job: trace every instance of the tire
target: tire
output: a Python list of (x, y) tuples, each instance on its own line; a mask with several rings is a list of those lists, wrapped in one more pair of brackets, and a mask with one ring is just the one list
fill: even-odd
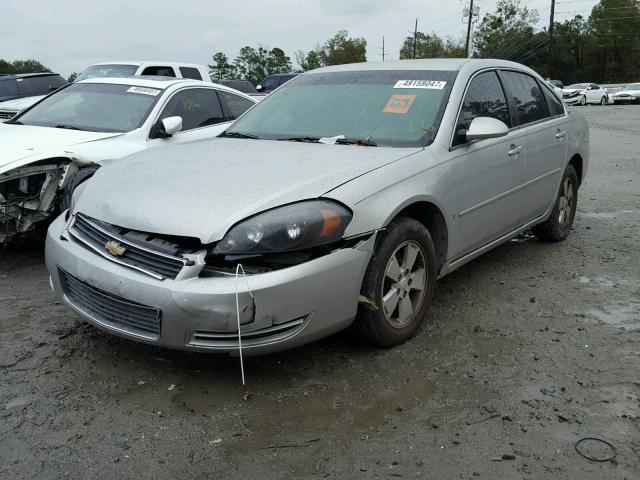
[(601, 106), (605, 106), (607, 105), (607, 101), (606, 97), (602, 97), (600, 102)]
[[(435, 248), (428, 229), (416, 220), (401, 217), (395, 220), (378, 236), (375, 249), (366, 271), (361, 290), (361, 295), (372, 301), (374, 305), (360, 303), (352, 329), (360, 338), (373, 345), (383, 347), (391, 347), (401, 344), (414, 335), (432, 302), (435, 286), (437, 268)], [(388, 298), (385, 306), (384, 296), (385, 292)]]
[(581, 106), (585, 106), (587, 103), (586, 98), (587, 97), (583, 95), (579, 103)]
[(549, 218), (545, 222), (534, 227), (533, 232), (540, 240), (554, 242), (562, 241), (566, 239), (569, 234), (572, 227), (575, 215), (578, 197), (578, 180), (576, 172), (572, 165), (567, 165), (561, 181), (559, 191), (553, 209)]
[(62, 192), (61, 207), (63, 212), (71, 207), (72, 197), (74, 192), (80, 185), (93, 176), (99, 167), (97, 166), (91, 166), (79, 170), (73, 175), (64, 191)]

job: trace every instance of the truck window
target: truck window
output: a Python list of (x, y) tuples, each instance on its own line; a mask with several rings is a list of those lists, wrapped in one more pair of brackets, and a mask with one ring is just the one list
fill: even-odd
[(189, 67), (180, 67), (180, 72), (183, 78), (193, 79), (198, 80), (203, 80), (202, 76), (197, 68)]
[(168, 66), (149, 66), (144, 69), (141, 75), (161, 76), (168, 77), (176, 77), (175, 72), (172, 67)]

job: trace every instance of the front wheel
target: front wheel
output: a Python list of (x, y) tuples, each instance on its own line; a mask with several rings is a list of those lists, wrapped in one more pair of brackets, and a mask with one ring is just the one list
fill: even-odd
[(431, 303), (435, 287), (437, 265), (434, 245), (426, 227), (414, 219), (400, 218), (391, 223), (387, 229), (381, 232), (364, 278), (360, 294), (368, 300), (366, 304), (361, 303), (352, 328), (362, 338), (375, 346), (388, 347), (399, 345), (415, 334)]
[(572, 227), (576, 211), (578, 195), (578, 180), (576, 171), (572, 165), (568, 165), (564, 172), (554, 207), (548, 220), (534, 227), (533, 232), (540, 240), (555, 242), (565, 240), (569, 234)]
[(585, 106), (587, 104), (586, 97), (587, 96), (582, 96), (581, 101), (580, 99), (580, 104), (581, 106)]

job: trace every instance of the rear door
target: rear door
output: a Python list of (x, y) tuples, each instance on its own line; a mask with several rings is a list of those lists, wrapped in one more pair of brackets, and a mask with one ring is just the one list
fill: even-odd
[(511, 127), (512, 121), (504, 91), (496, 71), (491, 70), (476, 74), (469, 83), (457, 120), (451, 150), (457, 155), (451, 162), (449, 181), (451, 187), (447, 193), (446, 203), (452, 206), (454, 213), (453, 226), (455, 230), (451, 254), (456, 259), (515, 229), (519, 219), (520, 207), (517, 201), (518, 191), (523, 181), (525, 152), (523, 132), (511, 130), (505, 137), (467, 142), (464, 133), (473, 119), (480, 116), (496, 118)]
[(564, 167), (567, 148), (567, 136), (566, 125), (568, 121), (563, 105), (552, 92), (531, 75), (517, 71), (500, 71), (507, 90), (510, 105), (515, 114), (514, 122), (515, 128), (525, 134), (523, 141), (526, 149), (525, 164), (525, 181), (522, 189), (518, 196), (518, 202), (521, 207), (519, 224), (524, 224), (544, 214), (555, 198), (558, 184)]

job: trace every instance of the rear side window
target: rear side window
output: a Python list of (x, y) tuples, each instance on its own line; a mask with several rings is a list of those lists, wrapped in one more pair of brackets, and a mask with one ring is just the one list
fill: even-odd
[(18, 91), (17, 84), (14, 78), (4, 80), (0, 80), (0, 99), (6, 99), (13, 98), (19, 95)]
[(284, 75), (280, 77), (280, 83), (278, 84), (282, 85), (284, 84), (293, 78), (295, 78), (295, 75)]
[(144, 69), (141, 75), (161, 76), (170, 77), (175, 77), (176, 75), (172, 67), (166, 66), (149, 66)]
[(223, 91), (219, 91), (218, 93), (222, 102), (225, 105), (228, 119), (233, 120), (237, 119), (240, 116), (254, 104), (251, 101), (238, 95)]
[(561, 100), (552, 92), (547, 88), (542, 88), (542, 90), (546, 99), (549, 111), (551, 117), (557, 116), (564, 115), (564, 108)]
[(198, 80), (203, 80), (203, 79), (200, 73), (197, 68), (189, 67), (180, 67), (180, 72), (183, 78), (193, 79)]
[(456, 133), (453, 144), (454, 146), (467, 142), (464, 134), (469, 127), (474, 118), (482, 116), (495, 118), (503, 122), (510, 127), (511, 123), (506, 98), (498, 77), (495, 71), (491, 71), (482, 73), (474, 77), (470, 84), (465, 96), (456, 126)]
[(518, 124), (523, 125), (547, 118), (549, 114), (546, 101), (544, 95), (537, 82), (534, 78), (526, 74), (512, 71), (503, 71), (501, 74), (503, 78), (512, 103), (515, 108), (516, 118)]
[(184, 131), (216, 124), (226, 121), (224, 117), (218, 97), (215, 89), (193, 88), (189, 88), (178, 92), (170, 99), (161, 116), (160, 119), (176, 116), (182, 117), (183, 124), (182, 131)]

